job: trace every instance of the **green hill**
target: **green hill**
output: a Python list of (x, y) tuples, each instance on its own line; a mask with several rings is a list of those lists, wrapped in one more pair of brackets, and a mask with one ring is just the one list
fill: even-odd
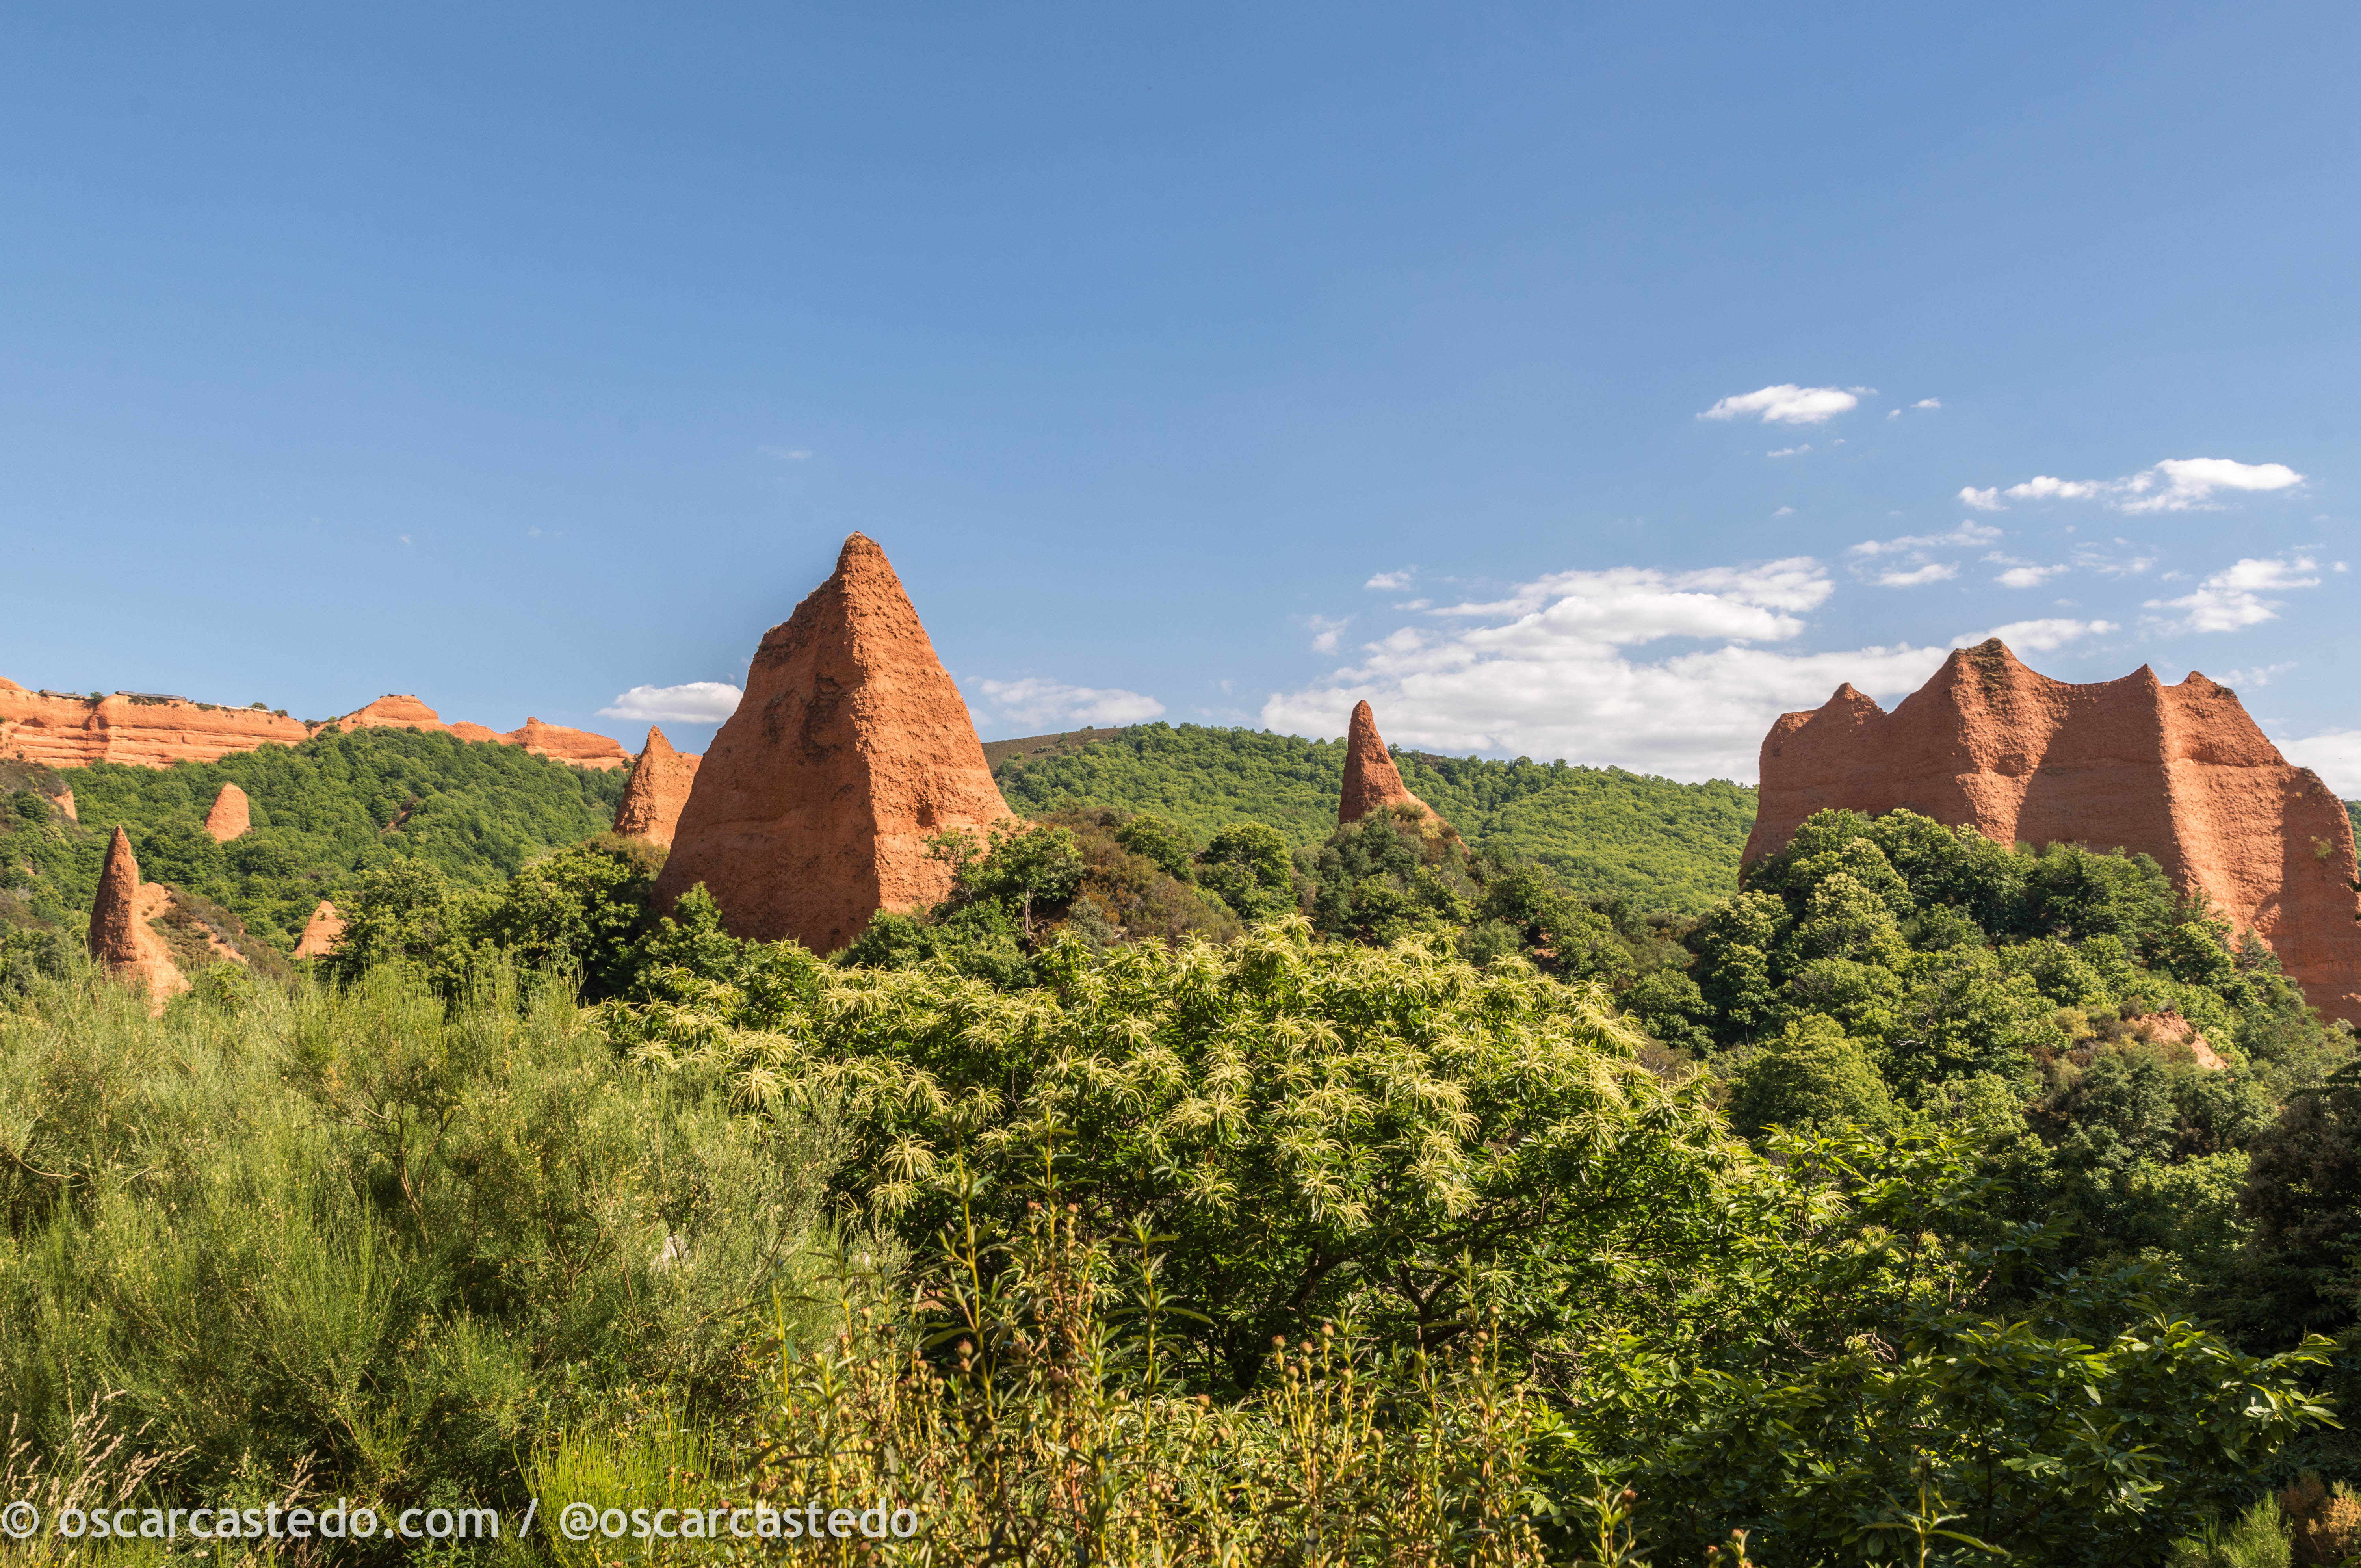
[[(1439, 810), (1477, 847), (1541, 861), (1588, 895), (1626, 897), (1646, 909), (1701, 911), (1734, 889), (1739, 859), (1754, 814), (1754, 791), (1722, 781), (1697, 785), (1612, 769), (1437, 757), (1403, 751), (1397, 759), (1408, 785)], [(1246, 820), (1268, 822), (1300, 845), (1318, 843), (1334, 829), (1341, 796), (1345, 745), (1260, 731), (1160, 724), (1136, 725), (1110, 739), (1055, 755), (1019, 754), (1001, 762), (996, 773), (1010, 806), (1027, 817), (1088, 806), (1155, 812), (1179, 821), (1202, 840), (1222, 827)]]
[[(154, 769), (103, 763), (57, 773), (16, 764), (0, 787), (0, 922), (80, 927), (86, 916), (113, 828), (126, 827), (146, 877), (201, 895), (234, 912), (262, 941), (290, 950), (318, 899), (335, 894), (358, 870), (408, 857), (431, 862), (462, 885), (497, 885), (541, 852), (607, 830), (628, 773), (579, 768), (529, 754), (518, 747), (405, 729), (324, 734), (293, 748), (269, 746), (212, 762)], [(253, 830), (228, 844), (217, 844), (202, 828), (206, 814), (225, 783), (236, 784), (249, 796)], [(40, 775), (72, 787), (80, 825), (68, 821), (51, 806)]]

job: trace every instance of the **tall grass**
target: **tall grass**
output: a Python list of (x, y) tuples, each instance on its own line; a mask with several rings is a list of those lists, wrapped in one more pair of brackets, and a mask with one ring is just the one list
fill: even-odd
[(181, 1500), (275, 1497), (300, 1473), (320, 1492), (400, 1502), (514, 1497), (518, 1458), (541, 1433), (649, 1397), (694, 1410), (729, 1400), (747, 1322), (784, 1300), (793, 1320), (823, 1244), (817, 1195), (833, 1154), (825, 1127), (734, 1114), (725, 1085), (689, 1066), (666, 1072), (620, 1062), (562, 984), (497, 969), (478, 992), (448, 1007), (414, 977), (383, 970), (346, 991), (222, 984), (179, 1000), (152, 1021), (132, 993), (80, 967), (61, 980), (38, 980), (0, 1013), (0, 1409), (35, 1456), (71, 1454), (93, 1398), (157, 1459), (145, 1483)]

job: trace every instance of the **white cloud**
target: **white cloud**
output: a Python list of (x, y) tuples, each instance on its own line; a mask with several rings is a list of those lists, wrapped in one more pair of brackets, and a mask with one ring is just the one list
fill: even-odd
[(2140, 473), (2110, 480), (2068, 480), (2043, 475), (2007, 488), (1962, 488), (1959, 498), (1982, 510), (2002, 510), (2002, 496), (2016, 500), (2096, 499), (2126, 514), (2208, 510), (2219, 504), (2213, 499), (2223, 492), (2272, 492), (2299, 486), (2305, 477), (2282, 464), (2250, 465), (2222, 458), (2166, 459)]
[(1940, 400), (1935, 398), (1928, 398), (1918, 400), (1912, 405), (1913, 408), (1926, 410), (1938, 410), (1943, 406)]
[(597, 711), (602, 717), (650, 723), (671, 722), (717, 724), (728, 719), (735, 711), (742, 693), (738, 686), (721, 682), (696, 682), (668, 686), (639, 685), (619, 695), (610, 705)]
[(1929, 583), (1949, 580), (1957, 576), (1959, 568), (1955, 563), (1931, 563), (1914, 568), (1893, 568), (1881, 573), (1874, 580), (1879, 586), (1896, 587), (1922, 586)]
[(1743, 414), (1759, 413), (1763, 423), (1818, 424), (1858, 407), (1861, 393), (1873, 392), (1873, 389), (1806, 388), (1790, 383), (1766, 387), (1750, 393), (1723, 398), (1697, 416), (1701, 419), (1730, 420)]
[[(2143, 575), (2156, 565), (2157, 557), (2150, 555), (2136, 555), (2120, 559), (2086, 547), (2076, 549), (2072, 565), (2079, 568), (2114, 577)], [(2186, 576), (2178, 572), (2164, 575), (2168, 579)]]
[(1411, 570), (1407, 569), (1400, 571), (1378, 574), (1367, 579), (1364, 586), (1366, 589), (1379, 590), (1398, 590), (1407, 587), (1414, 575)]
[[(1791, 506), (1782, 506), (1774, 511), (1773, 516), (1778, 517), (1792, 515), (1795, 510)], [(2341, 563), (2338, 569), (2343, 570)]]
[(2361, 797), (2361, 729), (2328, 731), (2282, 743), (2281, 751), (2296, 765), (2312, 768), (2339, 796), (2348, 799)]
[(984, 680), (978, 683), (980, 690), (999, 710), (1002, 718), (1018, 725), (1047, 725), (1059, 722), (1092, 726), (1117, 726), (1156, 718), (1166, 711), (1164, 705), (1151, 696), (1118, 688), (1088, 688), (1037, 678), (1027, 678), (1013, 682)]
[(1903, 411), (1898, 409), (1889, 411), (1886, 416), (1887, 420), (1893, 420), (1900, 418)]
[(787, 461), (803, 461), (810, 459), (815, 454), (810, 450), (803, 448), (792, 448), (765, 444), (757, 449), (762, 455)]
[(1348, 625), (1353, 618), (1349, 616), (1334, 620), (1314, 615), (1309, 618), (1309, 622), (1315, 634), (1311, 644), (1312, 652), (1329, 654), (1336, 650), (1342, 630)]
[[(1825, 603), (1835, 587), (1820, 562), (1798, 557), (1753, 565), (1684, 573), (1639, 568), (1564, 572), (1520, 586), (1497, 602), (1452, 606), (1363, 646), (1361, 660), (1300, 691), (1271, 695), (1260, 712), (1265, 726), (1301, 734), (1340, 734), (1355, 700), (1372, 700), (1388, 738), (1444, 750), (1556, 757), (1693, 777), (1753, 778), (1761, 739), (1780, 711), (1818, 706), (1843, 681), (1876, 695), (1899, 695), (1923, 683), (1946, 656), (1943, 648), (1872, 647), (1839, 652), (1795, 653), (1761, 645), (1793, 641), (1808, 630), (1801, 615)], [(1645, 661), (1632, 655), (1638, 646), (1676, 637), (1708, 645)]]
[(2147, 609), (2180, 611), (2178, 618), (2149, 617), (2167, 630), (2197, 632), (2229, 631), (2271, 620), (2285, 601), (2262, 598), (2265, 593), (2319, 586), (2315, 560), (2299, 555), (2291, 560), (2274, 558), (2243, 558), (2231, 566), (2204, 578), (2193, 593), (2176, 598), (2147, 601)]
[(2086, 621), (2070, 619), (2037, 619), (2007, 623), (1986, 631), (1966, 634), (1954, 640), (1953, 647), (1968, 647), (1996, 637), (2018, 652), (2048, 652), (2083, 636), (2102, 634), (2122, 630), (2117, 624), (2102, 620)]
[(1848, 548), (1849, 554), (1871, 556), (1905, 552), (1916, 553), (1937, 547), (1967, 547), (1989, 543), (2003, 537), (2003, 530), (1964, 520), (1960, 527), (1947, 533), (1917, 536), (1904, 536), (1886, 541), (1864, 541)]
[(2224, 683), (2234, 687), (2261, 687), (2268, 685), (2273, 677), (2299, 666), (2297, 662), (2292, 661), (2242, 669), (2224, 671)]
[(1982, 558), (1985, 562), (2007, 567), (1993, 579), (2002, 586), (2018, 589), (2037, 587), (2049, 577), (2065, 573), (2071, 568), (2065, 565), (2040, 565), (2024, 559), (1993, 552)]
[(1807, 443), (1793, 447), (1766, 452), (1766, 455), (1772, 458), (1779, 458), (1808, 452), (1812, 449)]

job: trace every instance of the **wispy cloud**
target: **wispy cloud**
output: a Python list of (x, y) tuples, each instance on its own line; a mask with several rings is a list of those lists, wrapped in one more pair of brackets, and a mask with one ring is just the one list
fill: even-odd
[(1934, 548), (1949, 547), (1972, 547), (1991, 543), (2003, 536), (2003, 530), (1964, 520), (1958, 528), (1946, 533), (1907, 536), (1883, 541), (1864, 541), (1849, 547), (1848, 554), (1872, 557), (1900, 553), (1916, 553)]
[(2267, 687), (2273, 678), (2286, 672), (2299, 667), (2299, 662), (2290, 661), (2246, 668), (2224, 671), (2224, 683), (2235, 687)]
[(2069, 480), (2043, 475), (2007, 488), (1962, 488), (1959, 499), (1983, 510), (2005, 510), (2004, 499), (2020, 501), (2095, 499), (2127, 514), (2213, 509), (2225, 492), (2255, 493), (2285, 490), (2302, 484), (2304, 477), (2282, 464), (2250, 465), (2222, 458), (2167, 459), (2140, 473), (2111, 480)]
[(785, 461), (806, 461), (813, 457), (814, 454), (810, 449), (766, 444), (757, 448), (762, 455)]
[(1882, 572), (1873, 580), (1880, 586), (1893, 587), (1915, 587), (1955, 578), (1959, 570), (1957, 563), (1937, 562), (1912, 568), (1894, 567)]
[(1873, 394), (1874, 388), (1804, 387), (1794, 384), (1782, 384), (1721, 399), (1698, 415), (1698, 419), (1728, 420), (1756, 413), (1763, 423), (1818, 424), (1858, 407), (1861, 394)]
[(2118, 624), (2102, 620), (2037, 619), (2007, 623), (1984, 631), (1964, 634), (1954, 640), (1953, 647), (1968, 647), (1996, 637), (2016, 651), (2048, 652), (2084, 636), (2103, 634), (2122, 630)]
[(2361, 729), (2327, 730), (2282, 743), (2281, 751), (2295, 764), (2312, 769), (2340, 796), (2347, 799), (2361, 797)]
[(620, 694), (609, 706), (598, 710), (601, 717), (649, 723), (671, 722), (719, 724), (732, 716), (742, 695), (740, 686), (719, 682), (695, 682), (665, 686), (640, 685)]
[(1927, 410), (1938, 410), (1943, 406), (1939, 399), (1932, 398), (1926, 398), (1918, 400), (1911, 405), (1914, 409)]
[(2043, 565), (2020, 558), (1995, 552), (1982, 557), (1983, 561), (2006, 567), (1993, 580), (2004, 587), (2021, 589), (2037, 587), (2050, 577), (2065, 573), (2071, 568), (2064, 564)]
[(1795, 446), (1766, 452), (1766, 455), (1772, 458), (1780, 458), (1809, 452), (1811, 448), (1808, 443)]
[(1373, 576), (1367, 580), (1364, 586), (1366, 589), (1393, 591), (1408, 587), (1414, 575), (1413, 569), (1404, 569), (1399, 571), (1381, 573)]
[(1349, 616), (1339, 619), (1332, 619), (1313, 615), (1309, 618), (1309, 622), (1315, 634), (1311, 644), (1312, 652), (1329, 654), (1337, 648), (1341, 633), (1354, 618)]
[(977, 685), (1008, 724), (1041, 726), (1059, 723), (1096, 726), (1124, 725), (1156, 718), (1166, 711), (1164, 705), (1151, 696), (1120, 688), (1091, 688), (1036, 678), (1008, 682), (983, 679)]
[(2242, 558), (2233, 565), (2204, 578), (2194, 592), (2178, 598), (2147, 600), (2146, 609), (2178, 612), (2170, 616), (2147, 617), (2167, 630), (2199, 632), (2230, 631), (2274, 620), (2285, 601), (2262, 598), (2267, 593), (2319, 586), (2316, 562), (2308, 556), (2287, 558)]

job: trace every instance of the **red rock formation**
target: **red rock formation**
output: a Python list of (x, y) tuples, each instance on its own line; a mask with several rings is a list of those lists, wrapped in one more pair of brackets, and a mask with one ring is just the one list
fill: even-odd
[(349, 730), (374, 728), (404, 728), (451, 734), (466, 742), (487, 741), (521, 746), (531, 753), (577, 765), (606, 770), (631, 766), (631, 756), (612, 738), (566, 727), (548, 725), (532, 717), (518, 730), (503, 733), (470, 722), (449, 723), (412, 695), (387, 695), (335, 722)]
[(658, 728), (652, 727), (617, 809), (613, 830), (620, 835), (639, 838), (667, 846), (673, 842), (678, 819), (690, 794), (701, 757), (676, 752)]
[(1338, 823), (1350, 823), (1372, 812), (1405, 806), (1413, 806), (1424, 817), (1441, 820), (1432, 807), (1408, 790), (1389, 752), (1375, 725), (1371, 705), (1365, 701), (1357, 703), (1351, 716)]
[(251, 826), (248, 797), (236, 784), (225, 783), (209, 812), (204, 825), (207, 831), (216, 841), (230, 841), (247, 833)]
[(2198, 1029), (2176, 1010), (2168, 1010), (2147, 1014), (2139, 1020), (2150, 1039), (2186, 1047), (2197, 1066), (2207, 1070), (2224, 1070), (2227, 1065)]
[(300, 959), (328, 956), (343, 932), (346, 923), (337, 914), (332, 902), (323, 899), (317, 905), (300, 938), (293, 956)]
[(219, 707), (177, 699), (155, 699), (123, 694), (94, 699), (84, 696), (30, 692), (14, 683), (0, 679), (0, 754), (63, 768), (104, 762), (163, 768), (177, 761), (206, 762), (269, 743), (298, 745), (313, 732), (303, 723), (259, 709)]
[(148, 922), (170, 905), (170, 891), (159, 884), (142, 885), (137, 864), (123, 828), (115, 828), (90, 918), (87, 941), (91, 956), (120, 977), (146, 985), (152, 1011), (159, 1012), (168, 997), (189, 987), (189, 982), (173, 962), (165, 944)]
[(602, 770), (627, 768), (633, 764), (631, 756), (612, 738), (566, 727), (549, 725), (529, 716), (523, 727), (505, 737), (509, 743), (520, 745), (530, 753), (577, 765)]
[(950, 889), (950, 868), (927, 857), (927, 837), (958, 828), (981, 836), (1010, 814), (993, 780), (967, 710), (883, 551), (858, 532), (847, 539), (833, 575), (762, 639), (740, 704), (704, 755), (655, 893), (664, 908), (697, 883), (708, 885), (733, 935), (763, 939), (791, 938), (821, 953), (845, 946), (879, 909), (905, 910), (938, 902)]
[(1904, 806), (1947, 823), (1971, 825), (1999, 843), (2068, 841), (2151, 855), (2184, 891), (2204, 891), (2238, 935), (2255, 931), (2323, 1014), (2361, 1021), (2361, 925), (2356, 925), (2356, 852), (2350, 820), (2340, 800), (2310, 771), (2290, 766), (2227, 689), (2196, 673), (2167, 687), (2147, 668), (2113, 682), (2072, 685), (2034, 674), (1995, 640), (1953, 653), (1934, 677), (1889, 713), (1846, 684), (1817, 711), (1783, 715), (1763, 742), (1757, 819), (1743, 857), (1749, 863), (1784, 846), (1812, 812), (1839, 806), (1872, 813)]

